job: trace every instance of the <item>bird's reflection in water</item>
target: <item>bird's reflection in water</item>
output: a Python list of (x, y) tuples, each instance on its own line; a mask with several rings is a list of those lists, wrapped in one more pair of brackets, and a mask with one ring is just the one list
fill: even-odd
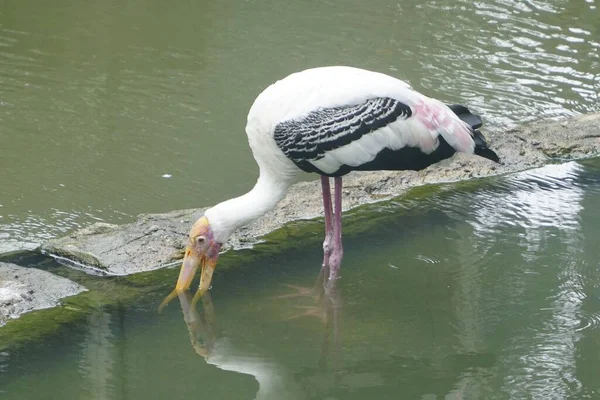
[(279, 364), (263, 356), (235, 346), (228, 338), (217, 336), (215, 313), (211, 297), (207, 292), (202, 298), (202, 316), (192, 302), (192, 295), (188, 292), (178, 294), (186, 325), (188, 329), (191, 344), (195, 352), (204, 358), (207, 363), (213, 365), (222, 370), (236, 372), (253, 376), (258, 384), (258, 390), (254, 398), (258, 400), (283, 399), (299, 399), (304, 398), (301, 388), (297, 386), (290, 371)]
[(202, 301), (204, 313), (200, 315), (192, 304), (193, 296), (189, 291), (178, 293), (178, 295), (183, 313), (184, 320), (187, 326), (191, 344), (195, 352), (206, 359), (209, 355), (217, 338), (215, 331), (216, 327), (214, 308), (209, 292), (202, 297)]
[[(306, 397), (308, 391), (313, 393), (315, 388), (307, 388), (303, 379), (299, 380), (292, 370), (260, 354), (236, 347), (227, 337), (219, 337), (218, 332), (214, 307), (209, 292), (202, 297), (201, 303), (202, 313), (197, 308), (198, 304), (192, 303), (193, 295), (186, 291), (178, 295), (192, 347), (197, 354), (204, 358), (206, 362), (223, 370), (236, 372), (251, 375), (255, 378), (259, 386), (255, 399), (298, 399)], [(341, 298), (336, 289), (324, 289), (322, 281), (327, 272), (322, 269), (313, 291), (296, 287), (296, 294), (278, 296), (290, 298), (309, 295), (315, 298), (315, 306), (310, 308), (304, 307), (305, 311), (291, 316), (288, 320), (295, 319), (305, 316), (318, 316), (323, 323), (325, 330), (324, 339), (322, 343), (318, 364), (321, 371), (333, 369), (333, 377), (338, 376), (335, 372), (339, 363), (339, 338), (340, 334), (339, 321), (339, 311), (341, 307)], [(337, 385), (334, 378), (333, 386)]]

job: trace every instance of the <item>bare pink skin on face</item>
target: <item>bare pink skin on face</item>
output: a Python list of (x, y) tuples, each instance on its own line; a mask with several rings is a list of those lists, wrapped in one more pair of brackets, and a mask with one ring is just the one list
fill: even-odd
[(414, 117), (429, 130), (434, 132), (442, 130), (446, 131), (452, 134), (457, 139), (457, 150), (462, 151), (466, 151), (473, 148), (473, 141), (470, 131), (462, 121), (456, 120), (450, 112), (442, 105), (434, 103), (429, 103), (421, 101), (412, 107)]

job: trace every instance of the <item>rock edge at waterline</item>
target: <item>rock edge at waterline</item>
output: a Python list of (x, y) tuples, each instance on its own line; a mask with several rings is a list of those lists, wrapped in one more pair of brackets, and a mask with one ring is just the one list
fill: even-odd
[[(459, 155), (420, 172), (408, 171), (392, 171), (353, 173), (344, 178), (344, 209), (348, 210), (363, 204), (385, 200), (401, 195), (412, 187), (433, 183), (450, 182), (514, 172), (541, 166), (549, 162), (566, 161), (600, 155), (600, 113), (583, 115), (567, 120), (534, 123), (500, 133), (486, 133), (489, 144), (500, 156), (502, 165), (474, 156)], [(191, 209), (159, 214), (140, 215), (137, 221), (125, 225), (95, 224), (64, 237), (50, 240), (42, 245), (42, 251), (59, 258), (96, 272), (108, 275), (124, 275), (161, 268), (174, 262), (181, 258), (186, 237), (192, 223), (203, 214), (204, 209)], [(257, 242), (259, 238), (294, 220), (311, 219), (322, 215), (322, 204), (319, 182), (315, 181), (295, 185), (289, 191), (286, 197), (276, 208), (248, 226), (236, 232), (224, 249), (247, 247)]]
[(8, 320), (17, 318), (22, 314), (31, 311), (54, 307), (58, 305), (63, 298), (75, 295), (87, 290), (82, 286), (69, 280), (36, 268), (27, 268), (8, 263), (0, 262), (0, 327), (6, 324)]

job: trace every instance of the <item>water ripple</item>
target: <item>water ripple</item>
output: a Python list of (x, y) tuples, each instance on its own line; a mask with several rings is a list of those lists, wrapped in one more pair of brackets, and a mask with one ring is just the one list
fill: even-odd
[[(518, 174), (502, 183), (504, 195), (499, 196), (496, 190), (479, 192), (475, 197), (477, 208), (474, 214), (475, 218), (468, 221), (484, 238), (502, 226), (523, 227), (529, 235), (539, 235), (544, 227), (551, 228), (556, 228), (562, 231), (576, 229), (580, 226), (578, 216), (581, 209), (580, 201), (583, 195), (582, 189), (575, 183), (578, 172), (583, 168), (575, 162), (559, 165), (551, 165), (531, 171)], [(533, 236), (525, 236), (529, 239), (534, 239)]]
[[(421, 84), (428, 89), (442, 88), (446, 92), (459, 92), (468, 99), (469, 104), (485, 115), (489, 125), (499, 127), (512, 125), (516, 122), (529, 121), (541, 118), (555, 118), (598, 110), (599, 75), (598, 70), (590, 65), (590, 59), (598, 57), (595, 42), (589, 41), (592, 36), (589, 28), (600, 16), (596, 10), (583, 15), (578, 25), (566, 26), (561, 14), (566, 11), (566, 6), (507, 0), (469, 3), (461, 1), (462, 6), (450, 7), (446, 10), (453, 22), (453, 28), (446, 33), (440, 33), (439, 39), (449, 45), (443, 49), (435, 48), (435, 54), (427, 44), (419, 46), (420, 51), (436, 61), (422, 65), (434, 74), (421, 80)], [(463, 11), (471, 9), (484, 24), (473, 25), (473, 14)], [(449, 64), (457, 73), (451, 73), (451, 79), (447, 79)], [(426, 7), (442, 7), (433, 3)], [(581, 56), (590, 53), (593, 58)], [(472, 54), (466, 52), (467, 47)]]
[(71, 211), (70, 212), (55, 209), (51, 209), (45, 216), (37, 215), (30, 212), (26, 217), (8, 214), (4, 215), (0, 215), (0, 254), (21, 250), (33, 250), (47, 240), (63, 235), (89, 225), (92, 223), (104, 221), (104, 218), (96, 216), (105, 214), (107, 218), (116, 223), (120, 220), (127, 223), (132, 217), (113, 210), (107, 213), (102, 210), (91, 210), (83, 212)]
[(578, 332), (591, 329), (596, 329), (600, 328), (600, 312), (592, 312), (588, 313), (581, 311), (578, 316), (581, 322), (580, 323), (576, 330)]

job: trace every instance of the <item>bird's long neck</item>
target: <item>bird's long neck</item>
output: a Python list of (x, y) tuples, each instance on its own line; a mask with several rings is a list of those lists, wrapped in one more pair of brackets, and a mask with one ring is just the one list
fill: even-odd
[(207, 210), (205, 214), (212, 228), (216, 240), (220, 243), (225, 243), (231, 234), (239, 228), (243, 227), (272, 209), (282, 200), (286, 193), (290, 183), (262, 172), (252, 190), (241, 196), (227, 200)]

